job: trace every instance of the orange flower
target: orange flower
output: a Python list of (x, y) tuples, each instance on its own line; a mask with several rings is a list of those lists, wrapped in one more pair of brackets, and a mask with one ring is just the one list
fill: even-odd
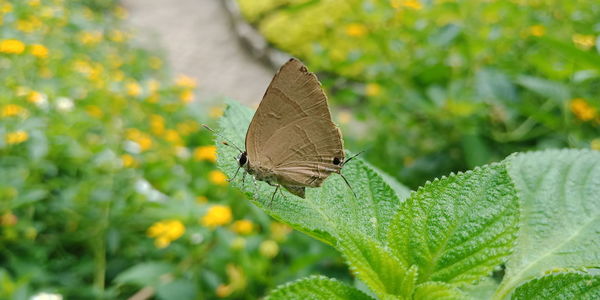
[(589, 105), (584, 99), (580, 98), (577, 98), (570, 101), (570, 108), (575, 117), (583, 121), (589, 121), (593, 119), (597, 116), (597, 112), (595, 108)]

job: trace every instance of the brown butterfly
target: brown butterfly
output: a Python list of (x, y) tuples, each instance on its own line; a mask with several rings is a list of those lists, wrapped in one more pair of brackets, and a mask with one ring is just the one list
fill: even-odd
[[(305, 198), (305, 187), (320, 187), (326, 178), (333, 173), (339, 173), (346, 162), (341, 132), (332, 121), (326, 96), (315, 74), (308, 71), (305, 65), (296, 59), (292, 58), (282, 66), (272, 80), (249, 126), (245, 140), (245, 149), (237, 159), (239, 164), (238, 170), (243, 168), (256, 179), (277, 187), (273, 196), (281, 186), (293, 194)], [(347, 180), (342, 176), (348, 185)]]

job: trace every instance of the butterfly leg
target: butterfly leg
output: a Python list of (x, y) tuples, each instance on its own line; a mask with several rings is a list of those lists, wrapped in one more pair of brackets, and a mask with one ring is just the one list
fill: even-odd
[[(280, 187), (280, 186), (279, 184), (273, 186), (276, 186), (276, 188), (272, 195), (271, 199), (270, 200), (270, 201), (267, 206), (270, 208), (273, 200), (275, 196), (275, 195), (279, 189)], [(271, 184), (270, 182), (269, 184)]]
[(227, 182), (231, 182), (232, 181), (236, 178), (239, 171), (241, 167), (242, 166), (239, 166), (236, 171), (233, 177), (229, 179), (227, 179)]

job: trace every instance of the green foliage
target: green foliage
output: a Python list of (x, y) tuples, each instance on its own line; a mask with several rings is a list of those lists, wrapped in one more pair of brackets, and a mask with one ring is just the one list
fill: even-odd
[[(500, 160), (513, 152), (547, 148), (568, 147), (600, 149), (600, 105), (599, 99), (600, 68), (597, 22), (600, 17), (600, 3), (592, 1), (490, 1), (468, 0), (461, 1), (389, 0), (236, 0), (247, 20), (257, 28), (270, 43), (304, 60), (310, 69), (325, 73), (321, 77), (332, 101), (343, 114), (351, 110), (353, 120), (341, 127), (355, 133), (347, 138), (350, 148), (370, 150), (364, 154), (369, 161), (413, 188), (442, 175)], [(340, 123), (348, 122), (348, 117), (339, 116)]]
[(390, 246), (405, 265), (419, 266), (419, 282), (434, 280), (461, 285), (468, 285), (487, 275), (497, 266), (501, 264), (510, 253), (516, 239), (518, 216), (518, 205), (513, 186), (503, 164), (495, 164), (464, 173), (450, 176), (425, 185), (416, 192), (403, 204), (395, 218), (389, 233)]
[(332, 279), (322, 276), (311, 276), (283, 285), (272, 291), (266, 299), (281, 299), (300, 300), (309, 299), (338, 300), (347, 299), (368, 300), (372, 298), (352, 287), (346, 285), (334, 279)]
[(158, 54), (138, 47), (122, 22), (127, 12), (113, 0), (62, 1), (58, 0), (0, 1), (0, 170), (0, 299), (26, 299), (43, 292), (59, 293), (66, 299), (126, 299), (141, 291), (154, 291), (153, 297), (159, 299), (185, 299), (227, 297), (231, 299), (253, 299), (279, 284), (319, 270), (330, 276), (346, 279), (347, 269), (328, 247), (299, 234), (279, 222), (273, 222), (261, 211), (248, 206), (241, 193), (227, 187), (224, 175), (215, 167), (216, 150), (210, 132), (200, 130), (200, 122), (213, 123), (208, 113), (222, 108), (206, 100), (192, 102), (195, 84), (191, 78), (170, 76)]
[(600, 296), (600, 276), (596, 275), (591, 275), (573, 272), (568, 273), (560, 273), (548, 275), (532, 280), (520, 286), (516, 289), (512, 299), (525, 299), (529, 300), (544, 299), (598, 299)]
[(600, 158), (600, 152), (592, 151), (544, 151), (546, 152), (516, 155), (510, 159), (508, 168), (521, 200), (521, 212), (520, 227), (522, 232), (527, 233), (519, 236), (513, 255), (507, 264), (505, 279), (500, 288), (506, 294), (519, 283), (530, 279), (552, 268), (598, 267), (600, 260), (600, 237), (597, 233), (600, 226)]
[[(233, 183), (254, 198), (253, 202), (275, 218), (331, 245), (342, 254), (357, 280), (366, 286), (366, 291), (380, 299), (465, 299), (476, 295), (504, 299), (512, 294), (518, 286), (548, 271), (567, 268), (585, 269), (598, 267), (598, 245), (595, 234), (600, 228), (598, 221), (600, 165), (600, 153), (591, 151), (557, 150), (513, 155), (500, 162), (438, 179), (412, 192), (407, 199), (403, 187), (398, 194), (378, 171), (359, 159), (346, 165), (342, 171), (352, 184), (357, 197), (352, 194), (338, 175), (331, 175), (320, 188), (308, 189), (306, 200), (288, 193), (272, 194), (275, 188), (264, 183), (238, 177)], [(334, 291), (339, 299), (341, 293), (356, 292), (351, 288), (338, 286), (323, 278), (312, 278), (281, 287), (272, 294), (281, 297), (324, 297)], [(230, 103), (221, 122), (221, 134), (234, 144), (243, 146), (245, 129), (250, 121), (251, 111), (235, 103)], [(235, 157), (239, 150), (219, 143), (219, 166), (232, 177), (238, 168)], [(515, 297), (522, 294), (537, 295), (544, 289), (526, 283)], [(490, 276), (505, 263), (506, 271), (499, 286)]]

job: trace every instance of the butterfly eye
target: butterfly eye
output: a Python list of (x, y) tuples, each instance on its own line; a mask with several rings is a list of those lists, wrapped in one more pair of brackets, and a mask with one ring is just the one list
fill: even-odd
[(245, 152), (241, 154), (239, 158), (239, 162), (238, 160), (240, 166), (244, 166), (247, 162), (247, 156), (246, 152)]
[(337, 157), (336, 156), (333, 160), (333, 164), (335, 165), (339, 165), (341, 162), (341, 160)]

